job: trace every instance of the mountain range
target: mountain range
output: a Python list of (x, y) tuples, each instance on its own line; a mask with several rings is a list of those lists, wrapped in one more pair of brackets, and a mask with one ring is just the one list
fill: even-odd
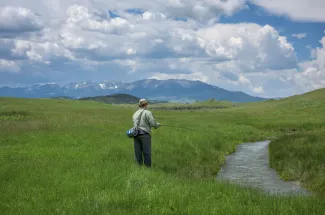
[(107, 82), (109, 81), (97, 82), (91, 81), (79, 83), (72, 83), (62, 86), (55, 83), (47, 83), (32, 85), (33, 86), (15, 88), (5, 87), (0, 88), (0, 96), (5, 97), (36, 98), (68, 97), (76, 99), (87, 97), (102, 96), (116, 94), (130, 94), (137, 97), (163, 101), (171, 101), (186, 102), (198, 100), (205, 100), (212, 99), (236, 102), (252, 102), (265, 100), (264, 98), (251, 96), (242, 92), (229, 91), (200, 81), (195, 81), (171, 79), (167, 80), (146, 79), (129, 83), (121, 82)]

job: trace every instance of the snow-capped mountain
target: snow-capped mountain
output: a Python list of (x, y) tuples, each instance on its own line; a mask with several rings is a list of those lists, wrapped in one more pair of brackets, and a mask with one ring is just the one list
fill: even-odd
[(72, 83), (62, 86), (52, 83), (37, 84), (29, 87), (19, 88), (14, 88), (4, 87), (0, 88), (0, 96), (13, 97), (33, 98), (56, 97), (64, 96), (65, 97), (77, 98), (108, 95), (120, 93), (130, 94), (139, 97), (143, 97), (151, 99), (168, 100), (205, 100), (214, 98), (218, 100), (224, 100), (236, 102), (247, 102), (265, 100), (262, 98), (254, 97), (241, 92), (233, 92), (211, 85), (199, 81), (179, 80), (172, 79), (168, 80), (164, 80), (147, 79), (129, 83), (119, 82), (110, 82), (106, 81), (100, 82), (95, 82), (91, 81), (78, 83)]

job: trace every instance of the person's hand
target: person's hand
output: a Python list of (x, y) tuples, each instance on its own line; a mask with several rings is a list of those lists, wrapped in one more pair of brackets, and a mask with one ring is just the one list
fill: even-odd
[(162, 126), (160, 122), (159, 124), (157, 121), (157, 127), (161, 127)]

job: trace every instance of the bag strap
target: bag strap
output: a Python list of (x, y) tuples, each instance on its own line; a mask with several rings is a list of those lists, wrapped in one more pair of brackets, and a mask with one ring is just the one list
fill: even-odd
[(138, 128), (140, 124), (142, 118), (141, 118), (144, 111), (145, 110), (143, 110), (140, 115), (139, 117), (139, 121), (138, 121), (136, 129), (137, 128)]

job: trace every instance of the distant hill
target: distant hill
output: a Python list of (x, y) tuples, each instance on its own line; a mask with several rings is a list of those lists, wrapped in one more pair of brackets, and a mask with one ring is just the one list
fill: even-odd
[(12, 97), (33, 98), (65, 97), (70, 97), (76, 99), (88, 97), (95, 97), (116, 94), (130, 94), (135, 96), (152, 100), (181, 102), (185, 103), (189, 102), (193, 102), (197, 100), (202, 101), (212, 99), (234, 102), (253, 102), (267, 100), (264, 98), (256, 97), (237, 91), (230, 91), (199, 81), (194, 81), (174, 79), (164, 80), (147, 79), (129, 83), (121, 82), (109, 82), (105, 81), (101, 82), (94, 82), (92, 81), (80, 83), (71, 83), (63, 86), (53, 83), (37, 84), (29, 87), (15, 88), (4, 87), (0, 88), (0, 96)]
[(310, 111), (314, 111), (316, 107), (317, 109), (319, 108), (325, 110), (325, 105), (324, 107), (325, 101), (325, 88), (315, 90), (304, 94), (292, 96), (290, 97), (281, 99), (274, 102), (273, 103), (277, 105), (277, 108), (281, 108), (289, 110), (304, 110), (308, 109)]
[(139, 102), (140, 98), (127, 94), (115, 94), (113, 95), (100, 96), (92, 97), (87, 97), (79, 99), (81, 100), (90, 100), (107, 103), (108, 104), (135, 104)]
[(59, 96), (57, 97), (51, 97), (51, 99), (56, 99), (69, 100), (74, 99), (66, 96)]
[[(276, 113), (279, 115), (287, 115), (288, 116), (293, 115), (306, 114), (322, 112), (325, 113), (325, 88), (320, 89), (306, 93), (292, 96), (285, 98), (277, 100), (267, 100), (262, 102), (256, 103), (248, 103), (242, 107), (241, 105), (243, 111), (247, 112), (247, 106), (253, 113), (263, 112), (264, 115), (268, 112), (273, 114)], [(320, 117), (324, 118), (325, 114)], [(317, 120), (311, 118), (312, 121)], [(299, 121), (299, 118), (296, 120)]]

